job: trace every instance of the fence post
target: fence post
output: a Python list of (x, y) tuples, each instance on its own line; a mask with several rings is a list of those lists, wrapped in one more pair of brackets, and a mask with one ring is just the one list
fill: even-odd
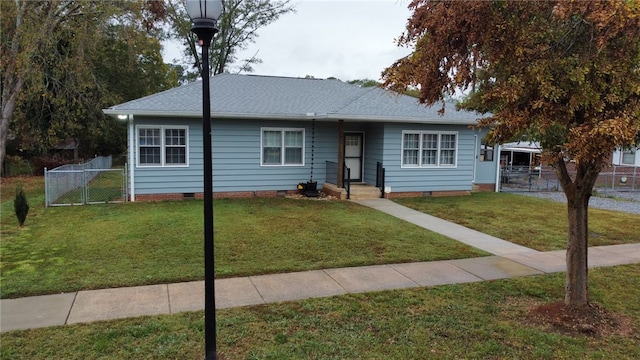
[(128, 163), (126, 163), (124, 164), (123, 183), (123, 193), (124, 197), (123, 198), (123, 202), (127, 202), (128, 200)]
[(88, 186), (87, 182), (86, 169), (83, 169), (82, 172), (82, 181), (83, 185), (82, 198), (82, 204), (85, 204), (85, 206), (88, 202), (88, 198), (87, 200), (88, 194)]
[(48, 171), (47, 167), (44, 167), (44, 171), (45, 189), (45, 208), (48, 208), (49, 204), (49, 200), (48, 181)]
[(616, 165), (613, 166), (612, 184), (612, 191), (615, 191), (615, 187), (616, 171)]

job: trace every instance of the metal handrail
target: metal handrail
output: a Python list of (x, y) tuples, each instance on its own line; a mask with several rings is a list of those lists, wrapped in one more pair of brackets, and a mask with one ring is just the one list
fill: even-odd
[(381, 165), (383, 165), (382, 162), (377, 162), (376, 177), (376, 187), (378, 187), (379, 188), (381, 193), (380, 197), (384, 199), (385, 179), (385, 168)]
[(350, 177), (351, 179), (350, 172), (350, 168), (348, 168), (345, 164), (343, 167), (343, 174), (346, 175), (343, 179), (343, 188), (345, 188), (347, 192), (347, 199), (350, 199)]

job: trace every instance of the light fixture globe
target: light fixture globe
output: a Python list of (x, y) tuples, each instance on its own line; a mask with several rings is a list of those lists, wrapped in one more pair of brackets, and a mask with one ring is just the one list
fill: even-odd
[(201, 45), (208, 46), (211, 42), (215, 33), (217, 33), (216, 23), (222, 12), (222, 0), (186, 0), (186, 10), (193, 23), (192, 32), (196, 34), (201, 42)]
[(215, 24), (222, 12), (222, 0), (186, 0), (186, 10), (189, 16), (194, 23), (201, 22), (211, 22)]

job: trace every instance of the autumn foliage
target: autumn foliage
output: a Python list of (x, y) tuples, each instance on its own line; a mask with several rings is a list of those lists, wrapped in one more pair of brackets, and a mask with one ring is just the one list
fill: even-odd
[[(446, 96), (464, 89), (470, 94), (460, 107), (487, 113), (478, 125), (489, 127), (488, 140), (498, 144), (525, 137), (541, 142), (544, 151), (543, 158), (555, 168), (568, 200), (567, 293), (565, 303), (582, 306), (588, 302), (587, 275), (588, 222), (587, 215), (588, 202), (597, 177), (616, 147), (637, 146), (640, 141), (640, 0), (582, 1), (450, 1), (414, 0), (409, 6), (413, 11), (405, 32), (398, 40), (399, 45), (415, 48), (413, 53), (397, 62), (383, 72), (384, 87), (400, 92), (408, 87), (420, 88), (420, 101), (432, 105)], [(568, 160), (575, 162), (576, 172), (570, 174), (566, 165)]]

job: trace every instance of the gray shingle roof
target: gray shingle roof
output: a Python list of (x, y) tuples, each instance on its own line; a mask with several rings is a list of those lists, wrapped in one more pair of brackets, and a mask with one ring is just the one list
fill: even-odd
[[(396, 95), (379, 88), (362, 88), (334, 79), (316, 79), (247, 75), (219, 74), (210, 79), (211, 111), (213, 117), (230, 118), (303, 119), (338, 119), (362, 121), (377, 121), (462, 124), (474, 124), (480, 115), (472, 112), (456, 111), (453, 103), (446, 103), (446, 110), (443, 116), (439, 115), (440, 104), (429, 107), (419, 104), (415, 98), (403, 95)], [(198, 81), (105, 109), (105, 113), (111, 115), (127, 115), (200, 117), (202, 113), (202, 81)]]

